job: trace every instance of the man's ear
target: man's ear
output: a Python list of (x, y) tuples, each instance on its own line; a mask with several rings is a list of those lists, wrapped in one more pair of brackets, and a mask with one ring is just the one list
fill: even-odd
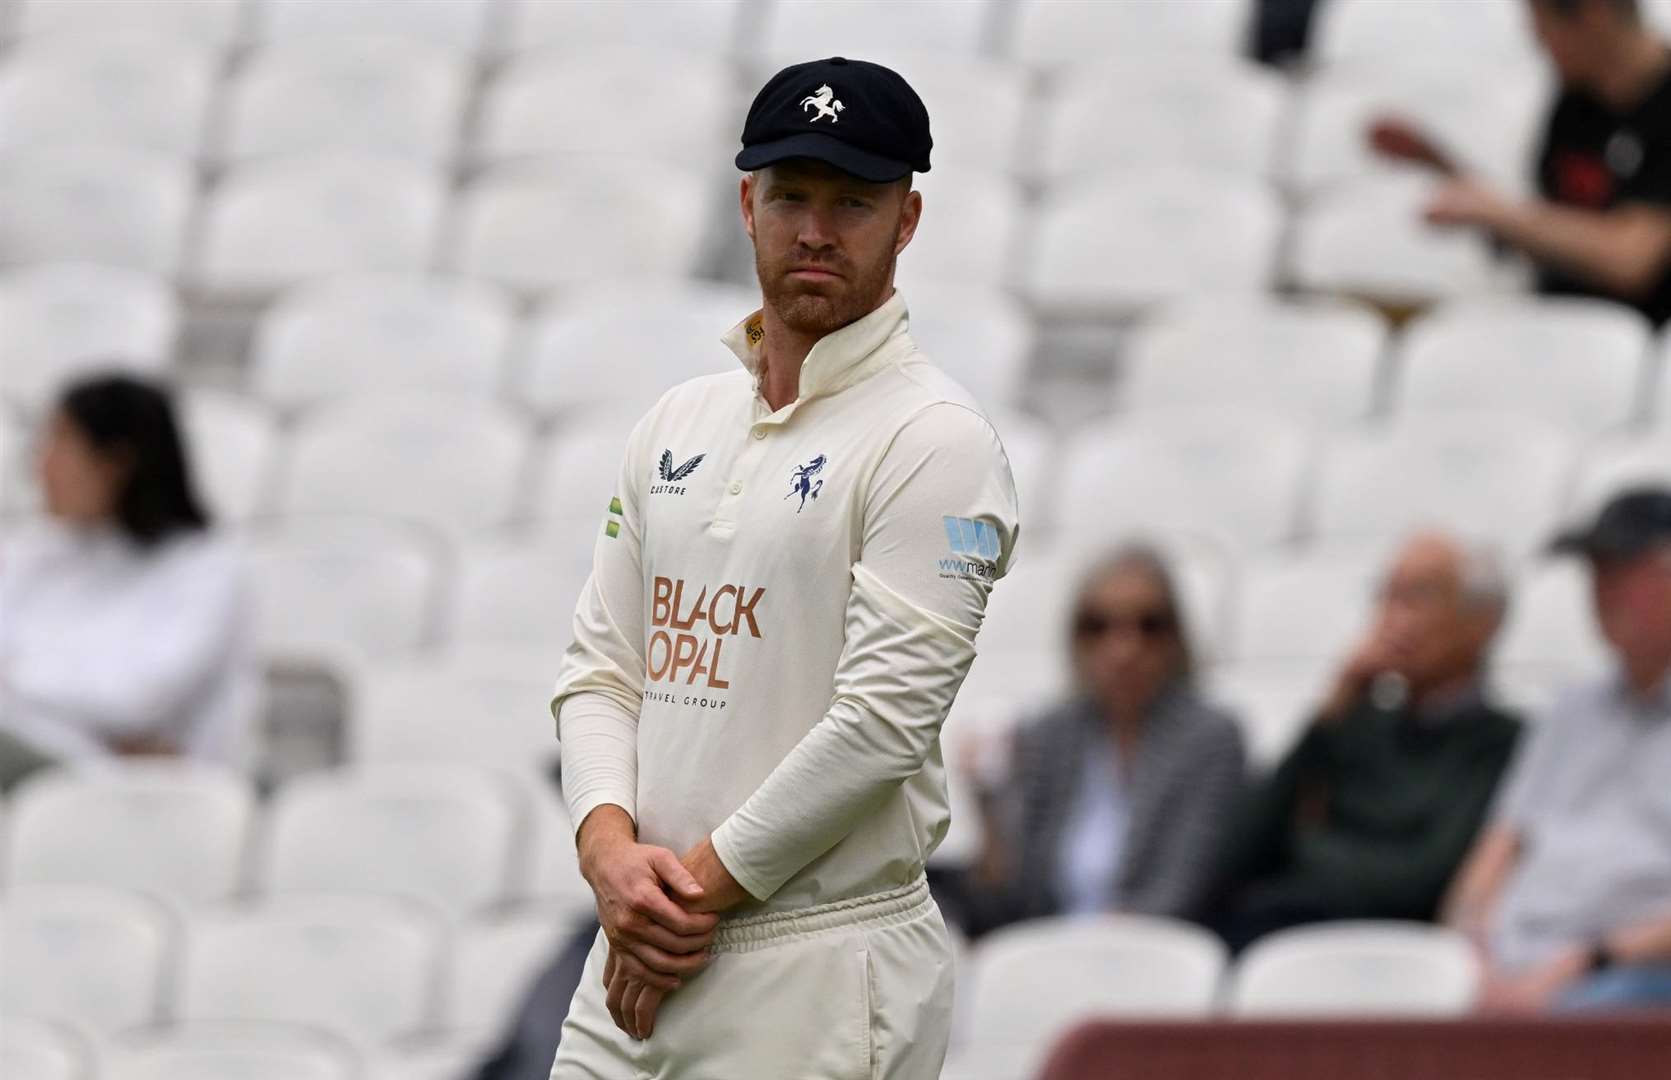
[(922, 199), (920, 191), (912, 190), (906, 193), (902, 205), (899, 230), (895, 246), (895, 255), (900, 254), (910, 242), (914, 235), (921, 217), (922, 209)]
[(740, 210), (746, 233), (752, 242), (755, 238), (754, 217), (752, 198), (754, 179), (752, 174), (746, 174), (741, 178), (739, 188)]

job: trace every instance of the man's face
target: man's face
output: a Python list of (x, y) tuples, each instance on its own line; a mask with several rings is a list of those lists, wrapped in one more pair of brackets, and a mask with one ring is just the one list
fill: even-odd
[(1598, 64), (1607, 62), (1600, 52), (1608, 21), (1619, 17), (1605, 0), (1594, 0), (1569, 13), (1563, 13), (1550, 4), (1534, 0), (1529, 4), (1534, 35), (1565, 84), (1583, 86), (1593, 81)]
[(1593, 583), (1596, 612), (1603, 636), (1612, 646), (1627, 657), (1659, 658), (1671, 653), (1671, 544), (1645, 554), (1623, 559), (1597, 559), (1593, 566)]
[(891, 292), (895, 260), (914, 234), (921, 207), (921, 196), (901, 183), (871, 183), (811, 159), (791, 159), (743, 178), (740, 199), (745, 225), (755, 247), (756, 266), (765, 303), (790, 330), (820, 337), (859, 319), (882, 304)]
[(1376, 633), (1389, 666), (1419, 691), (1478, 668), (1499, 622), (1495, 614), (1471, 604), (1463, 585), (1463, 554), (1457, 546), (1441, 537), (1417, 537), (1408, 543), (1397, 558), (1382, 586), (1376, 620)]

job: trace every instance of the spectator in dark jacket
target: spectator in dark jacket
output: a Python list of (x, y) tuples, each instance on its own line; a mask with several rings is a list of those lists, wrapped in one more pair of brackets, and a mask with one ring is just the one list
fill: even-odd
[(1097, 564), (1084, 580), (1071, 619), (1071, 650), (1079, 692), (1017, 732), (1008, 782), (982, 795), (988, 819), (988, 848), (970, 879), (967, 926), (974, 934), (1017, 919), (1109, 911), (1184, 917), (1195, 912), (1211, 879), (1213, 860), (1243, 780), (1245, 762), (1239, 729), (1227, 715), (1205, 703), (1195, 692), (1187, 626), (1164, 559), (1146, 546), (1127, 546)]
[(1251, 792), (1230, 839), (1220, 902), (1212, 921), (1233, 948), (1239, 949), (1265, 933), (1303, 923), (1339, 918), (1434, 919), (1446, 886), (1473, 841), (1514, 748), (1520, 724), (1486, 699), (1484, 680), (1488, 651), (1506, 609), (1506, 587), (1495, 555), (1439, 535), (1423, 535), (1407, 542), (1383, 585), (1377, 617), (1367, 639), (1348, 660), (1306, 735), (1269, 778)]

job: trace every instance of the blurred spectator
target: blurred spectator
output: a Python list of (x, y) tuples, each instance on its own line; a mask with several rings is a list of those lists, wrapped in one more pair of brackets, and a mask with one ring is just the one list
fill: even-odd
[(234, 761), (240, 756), (254, 673), (246, 654), (245, 607), (241, 565), (227, 542), (214, 531), (192, 488), (187, 462), (170, 400), (161, 390), (126, 375), (102, 375), (69, 387), (45, 424), (37, 465), (47, 517), (7, 537), (0, 551), (0, 787), (9, 787), (24, 775), (47, 764), (125, 754), (182, 754)]
[(1298, 745), (1265, 782), (1253, 791), (1230, 839), (1218, 908), (1211, 922), (1237, 951), (1267, 932), (1319, 920), (1353, 918), (1433, 919), (1455, 869), (1472, 844), (1519, 733), (1519, 721), (1487, 702), (1484, 679), (1488, 652), (1506, 611), (1506, 587), (1498, 559), (1489, 549), (1471, 549), (1443, 535), (1419, 535), (1404, 544), (1383, 586), (1377, 614), (1367, 638), (1346, 663), (1321, 710)]
[(1188, 631), (1170, 572), (1161, 557), (1148, 547), (1129, 545), (1093, 567), (1079, 591), (1070, 631), (1078, 694), (1017, 732), (1008, 783), (984, 794), (989, 848), (970, 878), (962, 912), (971, 934), (1024, 918), (1107, 911), (1176, 916), (1195, 914), (1209, 884), (1216, 852), (1243, 780), (1245, 761), (1239, 730), (1231, 718), (1205, 703), (1195, 689)]
[(1612, 500), (1591, 528), (1558, 539), (1556, 551), (1585, 553), (1593, 569), (1595, 607), (1601, 631), (1618, 659), (1616, 676), (1563, 695), (1531, 734), (1485, 832), (1458, 880), (1447, 913), (1449, 921), (1477, 937), (1495, 973), (1488, 981), (1484, 1002), (1490, 1007), (1520, 1009), (1671, 1004), (1671, 489), (1638, 489)]
[(1548, 121), (1537, 164), (1538, 198), (1523, 200), (1496, 190), (1476, 177), (1462, 175), (1454, 161), (1422, 132), (1392, 118), (1380, 120), (1371, 128), (1371, 141), (1384, 154), (1432, 166), (1451, 177), (1426, 211), (1434, 223), (1481, 226), (1505, 243), (1526, 253), (1538, 266), (1540, 292), (1599, 296), (1631, 304), (1657, 323), (1671, 317), (1671, 53), (1642, 20), (1637, 0), (1528, 0), (1536, 34), (1563, 85)]

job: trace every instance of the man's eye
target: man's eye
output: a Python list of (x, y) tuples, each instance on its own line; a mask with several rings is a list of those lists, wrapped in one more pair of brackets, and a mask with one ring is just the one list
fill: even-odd
[(839, 201), (843, 207), (852, 208), (866, 208), (870, 205), (867, 201), (857, 197), (846, 197)]

